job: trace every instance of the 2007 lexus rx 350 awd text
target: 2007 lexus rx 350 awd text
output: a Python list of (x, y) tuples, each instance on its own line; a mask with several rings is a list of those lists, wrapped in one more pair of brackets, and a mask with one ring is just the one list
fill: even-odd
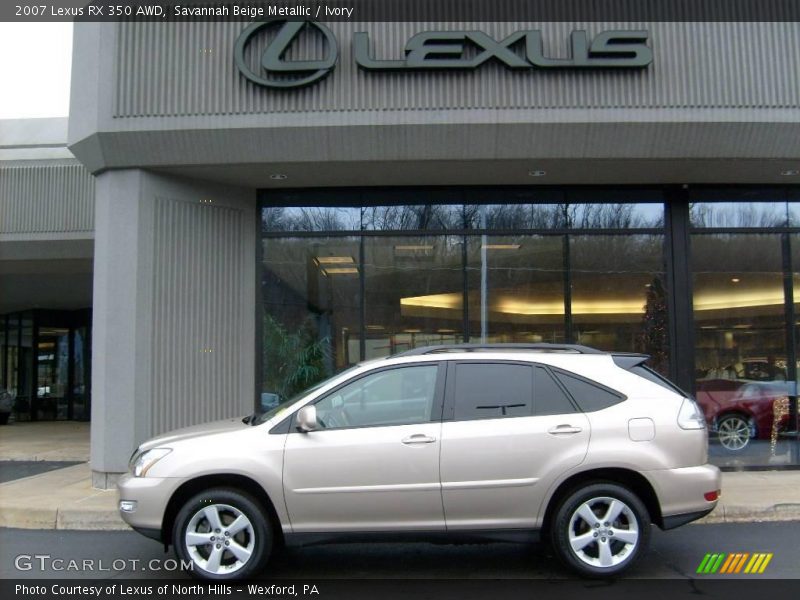
[(143, 534), (174, 546), (179, 558), (191, 561), (195, 576), (217, 580), (251, 577), (264, 569), (275, 545), (351, 540), (432, 539), (549, 540), (557, 556), (572, 570), (589, 577), (617, 575), (632, 566), (647, 548), (652, 524), (667, 530), (703, 517), (715, 508), (720, 491), (720, 472), (707, 462), (707, 434), (703, 413), (692, 399), (647, 367), (645, 355), (609, 353), (575, 345), (470, 345), (427, 347), (357, 365), (263, 414), (182, 429), (147, 441), (134, 452), (130, 470), (118, 483), (123, 520)]

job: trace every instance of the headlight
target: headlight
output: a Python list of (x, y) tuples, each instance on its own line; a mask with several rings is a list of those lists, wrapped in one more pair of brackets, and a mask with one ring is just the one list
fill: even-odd
[(171, 452), (171, 449), (167, 448), (154, 448), (149, 450), (145, 451), (138, 455), (133, 464), (133, 473), (135, 477), (143, 477), (154, 464)]

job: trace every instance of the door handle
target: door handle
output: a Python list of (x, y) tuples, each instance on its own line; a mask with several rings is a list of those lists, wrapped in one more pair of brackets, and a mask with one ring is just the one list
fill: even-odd
[(428, 436), (424, 434), (414, 434), (402, 439), (401, 442), (406, 445), (425, 444), (432, 443), (436, 441), (435, 437)]
[(573, 434), (580, 433), (583, 429), (580, 427), (566, 424), (562, 424), (548, 429), (548, 433), (553, 435), (568, 434)]

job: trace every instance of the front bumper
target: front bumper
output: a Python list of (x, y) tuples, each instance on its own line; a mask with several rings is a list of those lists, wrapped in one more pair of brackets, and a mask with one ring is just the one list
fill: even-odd
[(120, 517), (134, 529), (141, 532), (149, 537), (153, 537), (154, 532), (161, 532), (164, 515), (170, 499), (179, 486), (184, 482), (183, 478), (134, 477), (131, 473), (127, 473), (118, 480), (119, 507), (124, 503), (136, 503), (131, 510), (120, 510)]
[(717, 506), (718, 498), (710, 501), (704, 498), (705, 493), (721, 491), (721, 474), (718, 468), (713, 465), (707, 464), (698, 466), (652, 471), (644, 473), (650, 481), (657, 495), (661, 509), (662, 521), (662, 528), (669, 529), (700, 518), (710, 513)]

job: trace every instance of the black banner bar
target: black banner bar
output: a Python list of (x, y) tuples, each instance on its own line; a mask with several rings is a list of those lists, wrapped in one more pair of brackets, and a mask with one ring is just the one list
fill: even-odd
[(554, 21), (577, 22), (608, 21), (633, 22), (682, 21), (800, 21), (800, 2), (796, 0), (327, 0), (312, 1), (295, 0), (212, 2), (201, 0), (178, 1), (174, 0), (135, 1), (115, 0), (98, 1), (74, 0), (0, 0), (0, 21), (36, 22), (85, 21), (111, 22), (118, 21), (189, 22), (217, 21), (255, 21), (273, 18), (308, 19), (323, 21), (448, 21), (465, 22), (474, 21), (541, 22)]
[(774, 600), (797, 597), (798, 580), (786, 580), (736, 577), (732, 576), (726, 579), (610, 580), (484, 580), (385, 580), (353, 579), (304, 581), (283, 580), (209, 583), (190, 580), (83, 580), (73, 579), (51, 580), (0, 580), (0, 596), (6, 600), (19, 599), (55, 600), (101, 598), (158, 598), (166, 600), (210, 598), (219, 599), (252, 598), (326, 600), (368, 600), (413, 599), (460, 600), (468, 598), (559, 600), (615, 600), (646, 597), (650, 600), (671, 600), (675, 598), (767, 598)]

